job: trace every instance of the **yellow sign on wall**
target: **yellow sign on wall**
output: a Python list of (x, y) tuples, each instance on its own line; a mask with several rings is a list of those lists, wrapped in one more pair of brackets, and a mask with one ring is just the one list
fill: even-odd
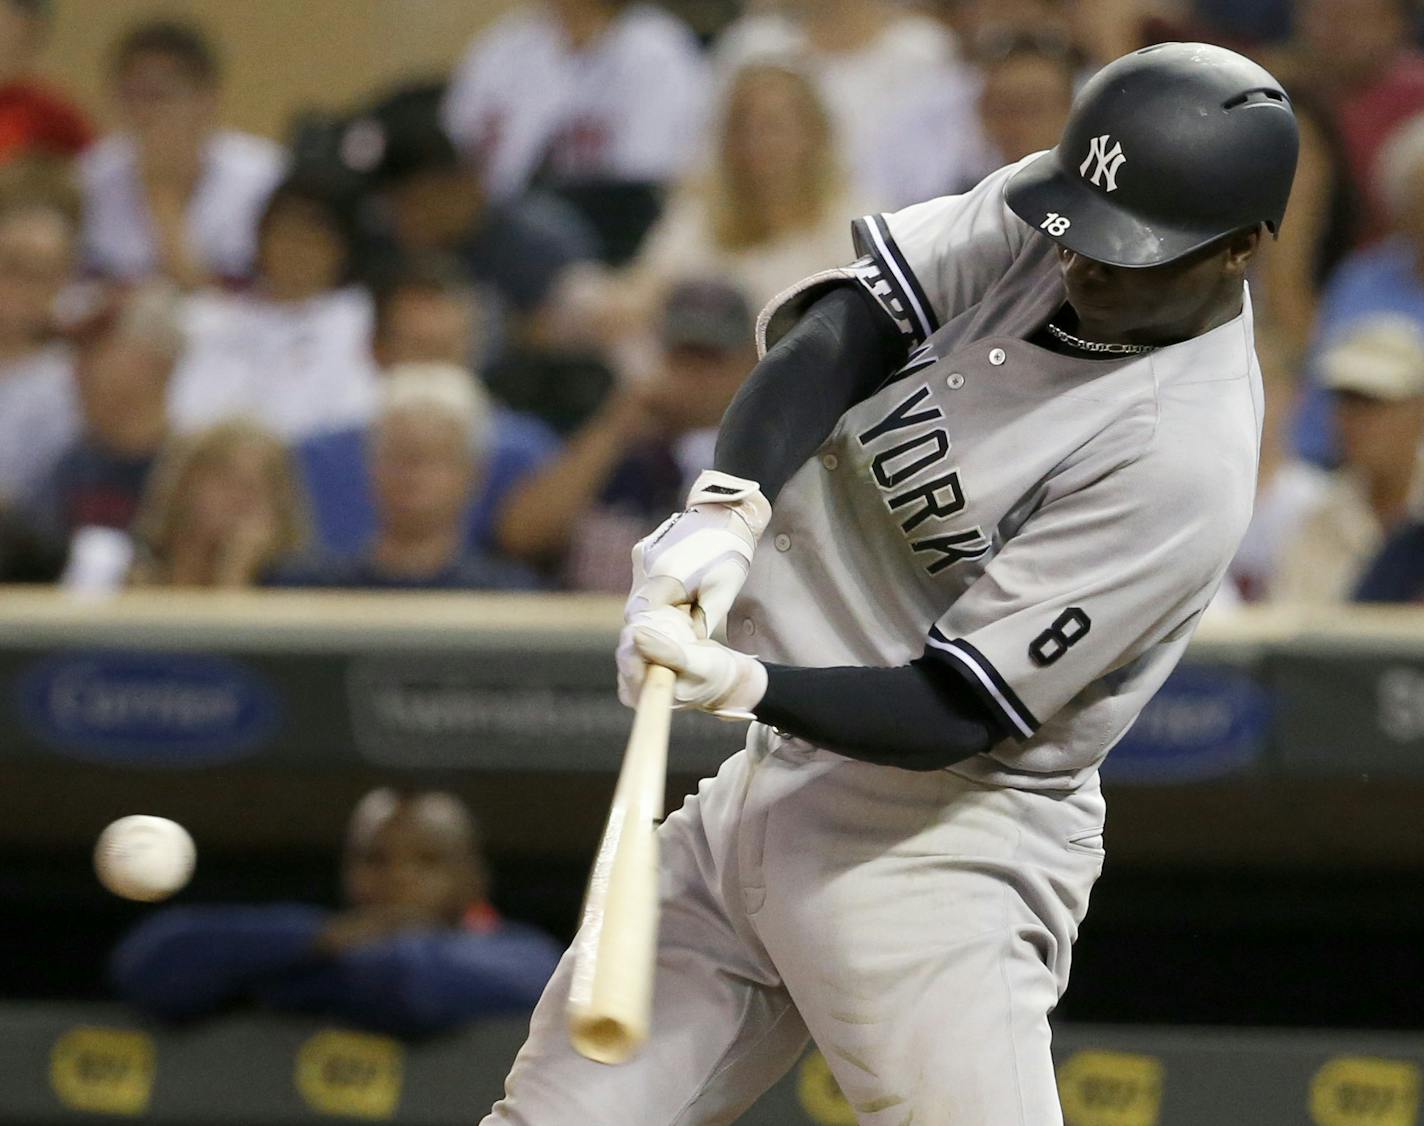
[(156, 1051), (152, 1040), (146, 1033), (135, 1030), (80, 1026), (65, 1032), (52, 1046), (50, 1054), (50, 1080), (52, 1089), (60, 1102), (71, 1109), (93, 1113), (134, 1116), (143, 1114), (149, 1106), (156, 1072)]
[(1073, 1054), (1058, 1070), (1058, 1085), (1065, 1119), (1068, 1126), (1157, 1126), (1160, 1116), (1165, 1069), (1161, 1061), (1151, 1056), (1101, 1050), (1086, 1050)]
[(1418, 1123), (1421, 1080), (1420, 1068), (1412, 1062), (1363, 1057), (1339, 1057), (1328, 1062), (1318, 1071), (1312, 1081), (1309, 1096), (1309, 1106), (1312, 1122), (1319, 1126), (1414, 1126)]
[(295, 1076), (296, 1086), (308, 1106), (319, 1113), (375, 1119), (391, 1118), (399, 1104), (403, 1072), (403, 1049), (399, 1042), (384, 1036), (327, 1029), (308, 1039), (298, 1051)]

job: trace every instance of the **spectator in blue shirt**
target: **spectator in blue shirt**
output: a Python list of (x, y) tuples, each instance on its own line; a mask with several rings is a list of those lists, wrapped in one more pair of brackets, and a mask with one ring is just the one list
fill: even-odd
[(283, 585), (407, 589), (528, 589), (537, 586), (537, 576), (527, 567), (469, 544), (467, 515), (489, 461), (494, 434), (490, 399), (467, 369), (451, 364), (402, 364), (385, 375), (379, 412), (369, 431), (367, 457), (376, 517), (374, 536), (358, 555), (299, 562), (285, 569), (275, 580)]
[(1407, 603), (1424, 602), (1424, 523), (1416, 520), (1404, 525), (1393, 533), (1366, 569), (1354, 592), (1354, 601), (1374, 603)]
[[(375, 293), (372, 353), (381, 372), (401, 363), (447, 363), (479, 368), (482, 307), (475, 292), (456, 267), (439, 257), (416, 258), (386, 279)], [(369, 484), (364, 427), (353, 427), (321, 435), (302, 443), (296, 450), (311, 503), (315, 536), (321, 547), (334, 556), (350, 556), (360, 551), (375, 532), (375, 507)], [(468, 527), (469, 543), (478, 549), (516, 554), (517, 545), (502, 536), (502, 524), (513, 489), (558, 452), (559, 440), (545, 424), (530, 416), (495, 405), (492, 415), (493, 443), (482, 484), (472, 498)]]
[(1320, 359), (1328, 349), (1365, 319), (1386, 315), (1406, 318), (1424, 327), (1424, 114), (1400, 127), (1379, 157), (1379, 178), (1391, 221), (1390, 235), (1342, 260), (1325, 289), (1317, 317), (1313, 365), (1309, 369), (1296, 423), (1296, 445), (1302, 457), (1317, 464), (1332, 465), (1339, 459), (1338, 439), (1333, 417), (1332, 397), (1320, 378)]
[(556, 944), (539, 930), (503, 921), (487, 901), (488, 880), (475, 822), (454, 796), (436, 792), (404, 794), (381, 788), (365, 796), (352, 816), (344, 853), (345, 910), (333, 912), (306, 905), (172, 907), (158, 911), (125, 938), (113, 955), (110, 972), (118, 992), (128, 1001), (157, 1016), (175, 1020), (202, 1017), (242, 1003), (257, 1003), (276, 1010), (314, 1014), (399, 1035), (434, 1034), (482, 1017), (531, 1009), (560, 956)]

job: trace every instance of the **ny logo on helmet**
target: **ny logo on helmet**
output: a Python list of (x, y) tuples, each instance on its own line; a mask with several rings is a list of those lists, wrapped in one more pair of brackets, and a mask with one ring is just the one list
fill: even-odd
[[(1111, 137), (1107, 134), (1091, 138), (1089, 153), (1080, 166), (1080, 174), (1088, 178), (1095, 186), (1104, 187), (1105, 191), (1112, 192), (1117, 187), (1115, 178), (1118, 170), (1126, 160), (1120, 142), (1113, 143), (1111, 148), (1108, 147)], [(1089, 167), (1096, 160), (1091, 176), (1087, 175)]]

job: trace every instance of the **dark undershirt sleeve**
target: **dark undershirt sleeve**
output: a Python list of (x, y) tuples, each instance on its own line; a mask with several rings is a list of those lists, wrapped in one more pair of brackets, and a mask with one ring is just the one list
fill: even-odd
[(765, 497), (774, 502), (782, 487), (830, 434), (843, 412), (873, 394), (887, 376), (903, 365), (909, 347), (887, 315), (859, 287), (850, 282), (834, 288), (814, 302), (793, 328), (767, 352), (745, 381), (723, 418), (716, 449), (715, 469), (758, 482)]
[(1010, 735), (1005, 727), (954, 669), (923, 658), (908, 665), (894, 668), (803, 668), (766, 664), (768, 689), (754, 711), (757, 719), (790, 735), (859, 760), (913, 770), (936, 770), (987, 750)]

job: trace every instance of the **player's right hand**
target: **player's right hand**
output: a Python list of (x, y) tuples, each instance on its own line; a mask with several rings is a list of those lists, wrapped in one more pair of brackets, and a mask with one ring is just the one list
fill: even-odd
[(770, 505), (756, 483), (710, 469), (701, 474), (691, 489), (686, 510), (672, 516), (633, 548), (633, 583), (625, 608), (625, 620), (631, 621), (638, 614), (664, 606), (681, 606), (689, 613), (700, 636), (709, 636), (721, 625), (748, 574), (753, 551), (771, 516)]

